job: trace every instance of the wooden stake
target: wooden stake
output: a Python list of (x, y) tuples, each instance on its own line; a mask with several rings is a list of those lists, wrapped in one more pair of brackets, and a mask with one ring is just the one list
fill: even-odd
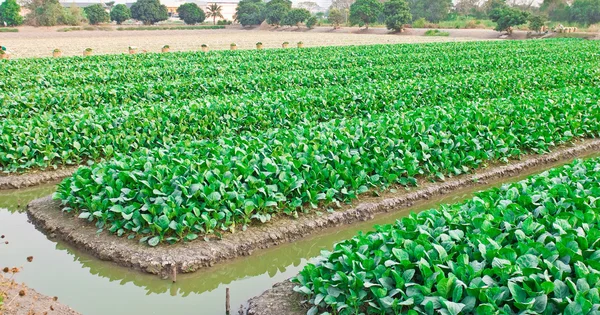
[(177, 272), (177, 268), (176, 265), (172, 265), (172, 282), (175, 283), (176, 281)]
[(226, 288), (226, 315), (230, 315), (230, 289), (228, 288)]

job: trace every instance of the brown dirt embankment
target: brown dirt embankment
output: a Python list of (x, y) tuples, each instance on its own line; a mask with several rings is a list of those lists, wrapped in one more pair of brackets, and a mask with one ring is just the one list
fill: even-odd
[(59, 303), (57, 297), (51, 297), (41, 294), (21, 283), (18, 283), (0, 273), (0, 293), (3, 297), (3, 304), (0, 308), (0, 314), (9, 315), (60, 315), (79, 315), (79, 313), (69, 307)]
[(140, 244), (136, 241), (117, 237), (106, 232), (97, 233), (97, 227), (70, 214), (61, 213), (60, 201), (53, 201), (50, 196), (32, 201), (28, 206), (28, 216), (37, 228), (45, 232), (52, 238), (61, 239), (103, 260), (112, 261), (123, 266), (167, 277), (175, 267), (178, 273), (193, 272), (201, 268), (238, 257), (250, 255), (254, 250), (262, 249), (289, 242), (308, 236), (323, 229), (372, 219), (377, 214), (393, 211), (399, 211), (412, 205), (416, 202), (489, 181), (511, 177), (531, 169), (600, 151), (600, 139), (591, 139), (577, 142), (575, 146), (561, 147), (548, 154), (526, 156), (521, 160), (505, 165), (481, 169), (474, 174), (467, 174), (449, 179), (444, 182), (425, 183), (413, 190), (385, 194), (381, 197), (364, 199), (331, 213), (301, 215), (298, 219), (284, 216), (276, 217), (270, 222), (249, 227), (246, 231), (223, 235), (221, 240), (197, 241), (152, 247)]
[(47, 183), (56, 182), (73, 174), (74, 172), (79, 166), (70, 167), (53, 170), (41, 171), (28, 173), (17, 175), (0, 176), (0, 190), (15, 189), (23, 188)]
[(274, 284), (272, 288), (266, 291), (259, 296), (253, 298), (248, 301), (248, 308), (246, 312), (247, 315), (271, 315), (275, 314), (296, 315), (304, 315), (307, 313), (308, 307), (302, 303), (303, 298), (297, 293), (293, 291), (294, 284), (287, 280)]

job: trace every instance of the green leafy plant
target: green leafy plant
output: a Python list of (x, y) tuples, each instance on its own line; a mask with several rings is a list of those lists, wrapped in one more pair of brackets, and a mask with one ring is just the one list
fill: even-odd
[(295, 290), (306, 296), (312, 306), (309, 315), (329, 310), (341, 315), (362, 312), (370, 314), (460, 314), (530, 313), (536, 314), (592, 314), (600, 301), (598, 290), (600, 283), (598, 258), (600, 233), (600, 158), (585, 161), (577, 161), (570, 165), (548, 171), (520, 182), (481, 192), (469, 201), (411, 214), (391, 225), (377, 226), (375, 232), (360, 234), (349, 240), (336, 244), (331, 252), (325, 250), (313, 263), (309, 263), (292, 281), (297, 283)]
[[(326, 122), (308, 122), (289, 129), (276, 129), (256, 134), (222, 137), (213, 141), (182, 143), (165, 148), (118, 156), (114, 159), (90, 167), (83, 167), (59, 185), (56, 197), (62, 200), (66, 211), (78, 210), (80, 217), (97, 222), (98, 228), (105, 228), (120, 235), (133, 232), (147, 235), (144, 239), (175, 241), (195, 235), (218, 233), (255, 221), (266, 222), (275, 214), (297, 215), (298, 211), (306, 211), (311, 207), (349, 201), (368, 191), (393, 185), (414, 186), (422, 175), (433, 180), (464, 173), (477, 168), (491, 159), (505, 160), (528, 151), (539, 152), (586, 132), (568, 126), (573, 122), (561, 118), (576, 113), (586, 116), (586, 129), (598, 124), (597, 107), (580, 99), (598, 92), (597, 87), (583, 88), (576, 87), (542, 92), (533, 92), (497, 100), (477, 102), (462, 101), (450, 106), (434, 106), (372, 115), (368, 118), (339, 119)], [(556, 121), (560, 133), (548, 134), (548, 121)], [(530, 141), (524, 143), (514, 140), (525, 133)], [(464, 156), (457, 155), (455, 148), (459, 143)]]
[[(550, 40), (545, 42), (459, 43), (354, 47), (316, 48), (302, 52), (280, 50), (275, 59), (272, 51), (248, 52), (238, 56), (215, 51), (209, 58), (222, 66), (204, 62), (202, 55), (192, 52), (168, 55), (128, 58), (124, 56), (98, 56), (89, 61), (99, 67), (112, 68), (117, 75), (109, 77), (100, 76), (101, 72), (77, 68), (65, 60), (20, 59), (2, 66), (11, 80), (5, 80), (0, 98), (4, 106), (0, 107), (0, 171), (11, 172), (85, 164), (141, 149), (162, 147), (181, 141), (192, 141), (229, 136), (239, 131), (256, 133), (270, 128), (289, 127), (308, 119), (320, 122), (357, 115), (368, 115), (454, 102), (458, 99), (483, 98), (501, 98), (533, 89), (546, 90), (577, 85), (582, 87), (598, 83), (598, 69), (595, 64), (596, 41)], [(32, 74), (19, 71), (19, 66), (34, 69), (46, 84), (40, 84)], [(439, 61), (439, 54), (453, 51), (453, 60)], [(243, 60), (249, 63), (248, 67), (238, 67), (233, 60)], [(184, 71), (175, 70), (191, 63), (200, 65)], [(309, 72), (300, 80), (295, 79), (298, 71)], [(220, 128), (211, 128), (216, 118), (220, 121)], [(238, 119), (239, 112), (248, 112), (244, 119)], [(147, 58), (152, 58), (153, 67), (147, 66)], [(169, 78), (156, 85), (158, 78)], [(541, 85), (539, 77), (548, 77)], [(517, 69), (511, 67), (515, 63), (521, 66)], [(514, 55), (516, 48), (523, 53)], [(68, 74), (56, 77), (53, 73)], [(91, 118), (95, 124), (86, 124)], [(292, 58), (299, 63), (289, 63)]]

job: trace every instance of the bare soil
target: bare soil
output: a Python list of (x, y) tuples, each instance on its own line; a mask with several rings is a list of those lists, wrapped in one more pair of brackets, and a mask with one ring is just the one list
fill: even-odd
[(0, 272), (0, 295), (2, 295), (4, 300), (2, 306), (0, 306), (0, 314), (9, 315), (78, 315), (79, 313), (67, 306), (63, 305), (59, 302), (57, 297), (50, 297), (39, 293), (22, 283), (18, 283)]
[(450, 37), (431, 37), (423, 36), (424, 30), (412, 30), (399, 34), (394, 34), (383, 28), (371, 28), (367, 30), (355, 28), (344, 28), (337, 30), (327, 27), (318, 27), (311, 30), (293, 27), (244, 29), (238, 26), (233, 26), (226, 29), (214, 30), (162, 30), (140, 31), (84, 31), (56, 32), (60, 27), (41, 28), (21, 27), (17, 33), (3, 33), (0, 44), (8, 48), (12, 58), (35, 57), (50, 57), (54, 49), (58, 48), (63, 52), (63, 56), (81, 56), (86, 48), (93, 48), (93, 54), (111, 54), (128, 53), (128, 46), (136, 46), (139, 52), (159, 52), (164, 45), (169, 45), (171, 52), (180, 51), (199, 51), (202, 44), (207, 44), (211, 50), (229, 49), (231, 43), (236, 43), (239, 49), (255, 49), (256, 42), (262, 42), (265, 49), (280, 48), (284, 41), (290, 42), (289, 49), (295, 48), (298, 41), (302, 41), (305, 47), (324, 46), (410, 43), (477, 40), (497, 38), (499, 33), (489, 30), (451, 30)]
[(527, 156), (510, 164), (482, 169), (473, 174), (467, 174), (452, 178), (444, 182), (424, 182), (416, 189), (384, 194), (380, 197), (363, 198), (352, 205), (345, 206), (331, 213), (320, 214), (314, 213), (302, 215), (297, 219), (285, 216), (276, 217), (270, 222), (250, 226), (246, 231), (224, 234), (222, 239), (199, 240), (171, 245), (162, 244), (153, 248), (123, 237), (119, 238), (105, 231), (98, 233), (96, 226), (67, 213), (62, 213), (59, 201), (52, 200), (50, 196), (32, 201), (27, 208), (28, 215), (33, 224), (51, 238), (61, 239), (103, 260), (112, 261), (123, 266), (166, 277), (170, 276), (174, 270), (178, 273), (187, 273), (238, 257), (250, 255), (254, 250), (268, 248), (282, 243), (291, 242), (327, 228), (369, 220), (379, 213), (400, 211), (418, 201), (425, 200), (467, 187), (474, 187), (487, 181), (515, 176), (529, 169), (600, 151), (600, 139), (590, 139), (578, 142), (575, 146), (561, 147), (548, 154)]
[(303, 301), (303, 299), (301, 295), (293, 291), (295, 284), (290, 282), (290, 279), (274, 284), (272, 288), (266, 291), (259, 296), (253, 298), (248, 301), (248, 307), (245, 314), (250, 315), (271, 315), (275, 314), (298, 315), (304, 315), (307, 313), (308, 307)]

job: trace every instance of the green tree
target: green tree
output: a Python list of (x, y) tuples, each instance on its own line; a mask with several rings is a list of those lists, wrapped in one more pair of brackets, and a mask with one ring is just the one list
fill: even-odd
[(261, 0), (240, 0), (236, 8), (236, 13), (234, 19), (244, 26), (253, 25), (258, 25), (262, 23), (265, 19), (265, 3)]
[(110, 20), (110, 16), (108, 12), (103, 8), (101, 4), (94, 4), (84, 8), (84, 11), (88, 19), (89, 24), (93, 25), (97, 25), (101, 23), (109, 22)]
[(17, 4), (16, 0), (5, 0), (0, 6), (0, 24), (4, 25), (6, 23), (7, 26), (20, 26), (23, 22), (23, 18), (20, 14), (21, 6)]
[(141, 22), (145, 25), (151, 25), (168, 19), (168, 14), (166, 6), (160, 4), (159, 0), (137, 0), (131, 7), (131, 17)]
[(413, 20), (423, 18), (428, 21), (436, 23), (446, 19), (452, 7), (452, 0), (408, 0), (410, 10)]
[(191, 25), (203, 22), (206, 18), (205, 12), (199, 8), (201, 7), (194, 3), (185, 3), (178, 7), (177, 11), (179, 18), (185, 22), (185, 24)]
[(410, 8), (405, 0), (390, 0), (389, 2), (385, 2), (383, 12), (387, 29), (396, 31), (397, 32), (402, 30), (404, 25), (410, 23), (412, 20), (412, 16), (410, 12)]
[(316, 25), (318, 21), (316, 17), (315, 16), (311, 16), (306, 20), (306, 24), (307, 28), (312, 29), (313, 29), (315, 25)]
[(544, 0), (540, 7), (540, 11), (548, 16), (549, 19), (553, 21), (568, 21), (571, 17), (570, 8), (566, 0)]
[(116, 22), (119, 26), (120, 25), (125, 21), (131, 18), (131, 12), (129, 8), (124, 4), (119, 4), (115, 6), (112, 8), (110, 15), (111, 20)]
[(334, 29), (335, 29), (339, 28), (342, 23), (344, 23), (345, 18), (344, 17), (344, 16), (340, 10), (335, 8), (331, 8), (329, 11), (328, 18), (329, 23), (333, 25)]
[(211, 4), (210, 4), (206, 9), (208, 13), (207, 16), (209, 18), (213, 17), (213, 23), (215, 26), (216, 22), (216, 18), (224, 18), (222, 14), (222, 7), (219, 5), (215, 3)]
[(505, 5), (497, 7), (491, 12), (490, 17), (492, 21), (497, 23), (495, 30), (500, 32), (505, 31), (511, 34), (510, 27), (524, 24), (528, 21), (529, 13)]
[(507, 0), (486, 0), (483, 5), (483, 9), (487, 17), (489, 18), (493, 11), (498, 8), (503, 8), (507, 6), (506, 1)]
[(304, 22), (306, 20), (311, 16), (310, 12), (306, 9), (298, 8), (292, 8), (285, 17), (283, 21), (284, 26), (285, 25), (293, 26), (295, 25), (299, 27), (300, 23)]
[(529, 17), (529, 28), (539, 33), (541, 29), (544, 25), (546, 21), (546, 19), (544, 16), (540, 15), (533, 15)]
[(30, 0), (24, 5), (29, 11), (25, 19), (26, 23), (33, 26), (54, 26), (60, 24), (64, 19), (64, 12), (63, 7), (59, 4), (58, 0)]
[(571, 6), (571, 19), (572, 21), (587, 25), (594, 24), (600, 22), (600, 0), (575, 0)]
[(284, 19), (291, 9), (292, 2), (288, 0), (270, 0), (265, 6), (265, 15), (267, 23), (274, 25), (280, 25)]
[(87, 18), (86, 18), (84, 10), (79, 7), (75, 5), (72, 5), (68, 8), (63, 8), (63, 13), (61, 17), (58, 22), (58, 24), (70, 25), (73, 26), (80, 25), (83, 23), (87, 22)]
[(468, 16), (481, 17), (482, 15), (480, 4), (480, 0), (458, 0), (455, 5), (454, 8), (455, 12), (459, 14), (459, 15)]
[(365, 25), (368, 30), (368, 25), (376, 22), (379, 16), (382, 12), (382, 4), (377, 0), (358, 0), (350, 6), (350, 15), (349, 19), (352, 26), (358, 24), (360, 28)]

